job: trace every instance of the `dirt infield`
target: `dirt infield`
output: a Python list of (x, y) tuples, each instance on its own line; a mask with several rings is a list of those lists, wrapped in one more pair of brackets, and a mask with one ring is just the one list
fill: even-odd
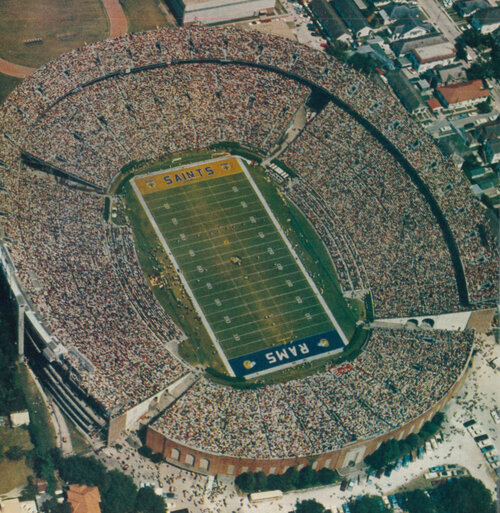
[[(118, 0), (101, 0), (109, 20), (109, 33), (108, 37), (111, 38), (126, 34), (128, 26), (125, 14)], [(0, 73), (17, 78), (24, 78), (33, 72), (36, 68), (16, 64), (0, 58)]]

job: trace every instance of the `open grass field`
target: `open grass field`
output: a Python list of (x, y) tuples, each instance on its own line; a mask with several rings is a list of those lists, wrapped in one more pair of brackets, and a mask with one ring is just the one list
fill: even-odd
[[(1, 0), (0, 5), (0, 57), (10, 61), (28, 66), (37, 67), (63, 53), (88, 43), (107, 38), (109, 27), (109, 22), (102, 4), (99, 0), (45, 0), (41, 2), (30, 0)], [(41, 38), (42, 42), (26, 45), (24, 41)]]
[(3, 102), (16, 86), (21, 83), (21, 79), (16, 78), (0, 73), (0, 104)]
[(165, 5), (163, 5), (164, 11), (160, 8), (160, 0), (123, 0), (121, 3), (128, 21), (129, 32), (138, 32), (156, 29), (158, 27), (168, 26), (172, 24), (168, 21), (165, 13), (167, 9)]
[[(290, 244), (266, 209), (267, 204), (261, 199), (236, 161), (232, 158), (233, 171), (223, 176), (198, 176), (196, 180), (181, 184), (171, 183), (175, 177), (195, 172), (186, 168), (180, 175), (172, 172), (135, 178), (135, 185), (141, 192), (150, 215), (167, 249), (171, 253), (184, 277), (191, 297), (201, 315), (205, 317), (207, 330), (226, 358), (230, 360), (268, 348), (275, 347), (334, 331), (338, 328), (336, 320), (311, 279), (292, 251)], [(218, 165), (214, 162), (209, 169)]]
[[(27, 465), (25, 457), (17, 461), (9, 460), (5, 455), (2, 459), (0, 455), (0, 494), (5, 493), (19, 486), (25, 486), (28, 476), (33, 474), (33, 470)], [(11, 447), (16, 446), (20, 447), (25, 451), (30, 451), (33, 449), (27, 429), (20, 427), (14, 429), (7, 427), (0, 427), (0, 445), (4, 453)]]

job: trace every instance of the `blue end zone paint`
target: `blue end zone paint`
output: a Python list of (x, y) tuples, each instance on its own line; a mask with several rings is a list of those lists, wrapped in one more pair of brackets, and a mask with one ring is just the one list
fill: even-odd
[(237, 377), (247, 377), (251, 375), (270, 372), (302, 360), (311, 359), (329, 353), (341, 351), (345, 346), (339, 334), (336, 330), (331, 330), (327, 332), (307, 337), (288, 343), (283, 344), (238, 357), (229, 360), (232, 369)]

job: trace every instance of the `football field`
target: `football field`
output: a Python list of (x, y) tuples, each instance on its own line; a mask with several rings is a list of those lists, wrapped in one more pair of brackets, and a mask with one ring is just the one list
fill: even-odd
[(133, 187), (164, 248), (177, 271), (230, 375), (248, 376), (271, 371), (302, 360), (341, 351), (347, 342), (334, 317), (302, 264), (241, 160), (235, 157), (226, 158), (138, 177), (133, 180)]

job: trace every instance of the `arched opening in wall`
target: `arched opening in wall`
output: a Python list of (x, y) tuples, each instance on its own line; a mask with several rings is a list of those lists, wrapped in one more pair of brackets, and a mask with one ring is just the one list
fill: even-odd
[(405, 328), (409, 330), (412, 330), (417, 328), (418, 326), (418, 320), (414, 319), (408, 319), (405, 325)]
[(435, 321), (434, 320), (430, 318), (425, 318), (427, 319), (423, 319), (421, 323), (421, 327), (425, 329), (430, 329), (434, 327), (435, 323)]
[(204, 458), (203, 457), (200, 461), (200, 465), (199, 468), (204, 471), (208, 471), (209, 470), (210, 462), (208, 459)]
[(188, 454), (186, 457), (185, 464), (189, 466), (194, 466), (195, 461), (195, 457), (191, 454)]
[(176, 461), (179, 461), (180, 459), (180, 451), (178, 449), (174, 448), (173, 448), (171, 452), (171, 458)]

